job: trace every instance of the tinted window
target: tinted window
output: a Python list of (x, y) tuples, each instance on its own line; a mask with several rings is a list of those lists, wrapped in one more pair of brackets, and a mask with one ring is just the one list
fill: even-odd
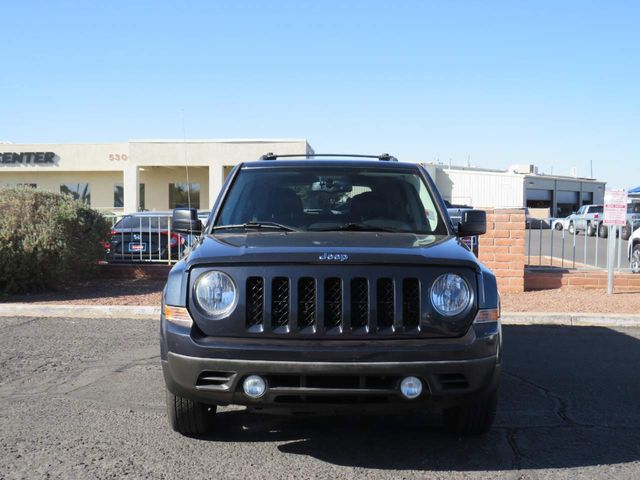
[(640, 213), (640, 202), (635, 202), (637, 203), (632, 203), (628, 205), (628, 213), (633, 213), (635, 214)]
[(91, 201), (91, 197), (90, 186), (88, 183), (75, 183), (73, 184), (62, 184), (60, 187), (60, 192), (64, 194), (70, 195), (76, 200), (78, 200), (90, 206)]
[(169, 208), (172, 209), (184, 207), (200, 209), (200, 183), (169, 183)]
[(418, 173), (412, 170), (376, 169), (357, 167), (314, 167), (247, 169), (240, 171), (226, 198), (215, 226), (240, 224), (251, 222), (274, 222), (304, 230), (338, 230), (348, 226), (404, 232), (447, 234), (446, 227), (436, 206), (433, 195)]
[(152, 229), (168, 229), (168, 216), (159, 216), (155, 217), (146, 215), (144, 216), (124, 216), (119, 222), (115, 224), (114, 228), (145, 230)]

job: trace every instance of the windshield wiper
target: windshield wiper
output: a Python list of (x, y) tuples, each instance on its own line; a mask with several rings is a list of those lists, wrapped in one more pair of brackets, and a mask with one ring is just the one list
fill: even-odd
[(397, 229), (374, 226), (361, 223), (347, 223), (340, 225), (322, 228), (314, 228), (309, 230), (318, 231), (366, 231), (393, 232), (403, 232)]
[(248, 223), (229, 225), (220, 225), (212, 227), (212, 231), (228, 230), (237, 229), (267, 229), (287, 231), (299, 231), (298, 229), (285, 225), (274, 222), (246, 222)]

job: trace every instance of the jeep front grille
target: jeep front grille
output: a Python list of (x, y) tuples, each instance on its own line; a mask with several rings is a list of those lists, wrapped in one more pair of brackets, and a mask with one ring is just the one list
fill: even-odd
[(354, 333), (352, 334), (406, 332), (419, 331), (421, 308), (420, 280), (416, 278), (348, 278), (332, 277), (321, 279), (303, 277), (291, 279), (284, 277), (265, 278), (261, 277), (249, 277), (247, 281), (246, 314), (246, 326), (249, 331), (284, 333), (292, 332), (309, 333), (322, 332), (329, 334)]
[(260, 277), (251, 277), (247, 279), (246, 286), (247, 298), (246, 309), (247, 327), (263, 325), (264, 313), (264, 280)]

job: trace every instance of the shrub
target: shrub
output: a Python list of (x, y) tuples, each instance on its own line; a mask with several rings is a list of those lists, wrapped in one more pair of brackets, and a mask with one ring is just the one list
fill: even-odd
[(104, 258), (103, 242), (107, 239), (110, 225), (100, 213), (75, 200), (71, 196), (27, 188), (0, 188), (0, 293), (14, 293), (48, 289), (58, 289), (78, 280), (86, 278), (95, 272), (98, 260)]

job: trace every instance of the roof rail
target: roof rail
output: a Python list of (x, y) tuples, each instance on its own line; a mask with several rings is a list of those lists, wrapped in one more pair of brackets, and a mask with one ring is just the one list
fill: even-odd
[(387, 153), (376, 155), (350, 154), (315, 154), (317, 153), (309, 154), (286, 154), (276, 155), (272, 151), (261, 156), (259, 160), (265, 160), (269, 161), (278, 159), (279, 158), (302, 158), (325, 157), (335, 157), (366, 158), (377, 159), (381, 161), (393, 161), (398, 162), (397, 158)]

